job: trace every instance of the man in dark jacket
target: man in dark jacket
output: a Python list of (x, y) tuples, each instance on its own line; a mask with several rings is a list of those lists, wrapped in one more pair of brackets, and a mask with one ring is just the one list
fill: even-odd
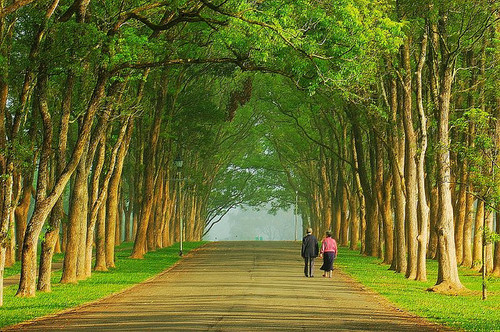
[(318, 257), (319, 250), (317, 238), (312, 234), (312, 228), (308, 228), (306, 236), (302, 239), (302, 247), (301, 254), (304, 259), (305, 264), (304, 269), (304, 273), (306, 277), (314, 277), (314, 258)]

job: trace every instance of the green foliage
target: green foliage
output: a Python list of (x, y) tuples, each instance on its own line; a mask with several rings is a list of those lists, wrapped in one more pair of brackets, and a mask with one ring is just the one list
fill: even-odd
[[(92, 277), (77, 284), (57, 284), (61, 276), (61, 271), (54, 272), (52, 276), (52, 293), (39, 293), (33, 298), (14, 298), (17, 286), (11, 286), (4, 289), (4, 303), (0, 320), (0, 328), (50, 314), (96, 300), (130, 287), (151, 277), (171, 266), (180, 259), (178, 255), (179, 249), (178, 244), (146, 254), (144, 260), (136, 260), (128, 258), (132, 248), (132, 243), (124, 243), (117, 250), (116, 268), (106, 272), (93, 272)], [(184, 244), (183, 250), (187, 252), (200, 246), (204, 242), (188, 242)]]
[(365, 286), (387, 298), (399, 308), (441, 324), (457, 329), (467, 331), (494, 331), (498, 329), (500, 318), (500, 283), (498, 278), (491, 278), (488, 291), (488, 299), (484, 301), (481, 298), (481, 291), (482, 283), (480, 273), (463, 268), (459, 269), (461, 283), (471, 292), (458, 296), (452, 296), (426, 291), (426, 287), (432, 287), (437, 277), (437, 261), (427, 260), (428, 282), (417, 282), (407, 279), (402, 275), (387, 270), (387, 266), (380, 264), (380, 260), (376, 258), (361, 256), (356, 252), (340, 248), (336, 265)]
[(478, 197), (484, 200), (488, 207), (496, 208), (500, 202), (500, 169), (496, 162), (500, 150), (495, 140), (494, 129), (494, 124), (497, 120), (489, 113), (480, 109), (473, 108), (463, 113), (462, 117), (456, 119), (452, 123), (456, 130), (466, 136), (472, 135), (471, 140), (472, 144), (468, 144), (466, 140), (456, 142), (454, 148), (467, 162), (469, 170), (469, 179), (473, 185), (473, 189)]

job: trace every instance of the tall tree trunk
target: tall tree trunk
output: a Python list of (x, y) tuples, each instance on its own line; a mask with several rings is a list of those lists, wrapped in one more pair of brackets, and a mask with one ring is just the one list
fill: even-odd
[[(12, 193), (12, 176), (5, 176), (0, 179), (1, 191), (3, 195), (2, 200), (0, 203), (0, 217), (2, 223), (0, 229), (0, 284), (1, 288), (0, 295), (0, 306), (4, 305), (3, 304), (3, 284), (5, 264), (6, 249), (5, 245), (5, 241), (7, 237), (8, 232), (10, 223), (10, 213)], [(6, 167), (2, 166), (2, 174), (13, 174), (12, 163)]]
[[(41, 150), (40, 159), (38, 166), (38, 173), (36, 197), (35, 209), (34, 216), (41, 203), (47, 200), (47, 195), (49, 171), (48, 166), (51, 154), (52, 142), (52, 132), (53, 130), (51, 116), (48, 108), (47, 95), (48, 76), (47, 69), (44, 64), (40, 64), (39, 77), (37, 84), (37, 91), (35, 105), (41, 116), (43, 128), (43, 138)], [(36, 254), (39, 235), (44, 222), (53, 206), (53, 204), (47, 210), (41, 221), (34, 225), (28, 222), (23, 244), (23, 249), (20, 284), (17, 295), (22, 296), (34, 296), (35, 291), (36, 273)]]
[(96, 224), (98, 229), (97, 231), (96, 256), (96, 270), (106, 270), (105, 233), (105, 220), (97, 221), (102, 217), (101, 212), (104, 214), (105, 210), (103, 202), (106, 202), (106, 198), (112, 175), (118, 162), (119, 154), (120, 149), (128, 149), (128, 145), (133, 128), (131, 120), (129, 119), (123, 123), (119, 134), (111, 153), (109, 168), (104, 178), (103, 182), (99, 187), (99, 177), (104, 163), (105, 155), (105, 136), (102, 137), (98, 160), (93, 180), (93, 200), (90, 213), (89, 220), (87, 227), (87, 233), (85, 259), (85, 274), (90, 277), (92, 260), (92, 249), (94, 242), (94, 236)]
[(0, 245), (0, 307), (4, 306), (3, 305), (3, 298), (4, 280), (4, 272), (5, 262), (6, 248), (2, 245)]
[(423, 104), (422, 81), (422, 72), (425, 62), (427, 50), (427, 45), (428, 35), (425, 31), (421, 43), (421, 51), (416, 74), (417, 108), (419, 112), (421, 140), (419, 148), (419, 152), (417, 158), (417, 173), (418, 195), (419, 234), (418, 237), (418, 254), (416, 280), (427, 281), (426, 261), (428, 240), (429, 220), (429, 208), (427, 202), (425, 182), (425, 156), (427, 149), (428, 138), (427, 137), (427, 118)]
[[(349, 226), (350, 232), (350, 247), (349, 245), (350, 250), (358, 250), (359, 232), (359, 215), (358, 202), (358, 198), (353, 189), (351, 189), (349, 197), (349, 216), (350, 222)], [(355, 183), (356, 181), (353, 176), (352, 183), (352, 188), (356, 187)]]
[(120, 145), (116, 159), (116, 165), (109, 181), (106, 210), (107, 218), (105, 227), (106, 227), (105, 247), (106, 253), (106, 266), (109, 268), (115, 268), (115, 247), (116, 225), (118, 209), (118, 201), (119, 189), (124, 162), (129, 146), (133, 128), (133, 123), (130, 123), (127, 129), (123, 144)]
[(397, 83), (395, 78), (390, 78), (390, 99), (391, 121), (391, 128), (389, 128), (389, 137), (392, 148), (388, 149), (389, 155), (389, 159), (391, 163), (391, 167), (395, 205), (395, 241), (396, 245), (394, 249), (395, 255), (393, 262), (395, 265), (395, 271), (399, 273), (406, 272), (407, 268), (406, 251), (405, 220), (405, 197), (403, 179), (404, 169), (402, 147), (404, 144), (404, 138), (399, 137), (400, 129), (399, 131), (400, 123), (397, 119), (398, 102)]
[[(465, 171), (465, 176), (463, 180), (465, 195), (465, 210), (463, 236), (463, 244), (461, 265), (467, 267), (471, 267), (473, 263), (472, 260), (472, 239), (474, 212), (474, 203), (475, 199), (473, 195), (468, 192), (472, 192), (472, 187), (469, 180), (470, 176), (468, 162), (467, 158), (463, 158), (462, 167)], [(473, 122), (470, 122), (468, 130), (467, 139), (465, 143), (469, 148), (473, 148), (474, 144), (475, 130), (475, 126)], [(466, 54), (466, 59), (467, 67), (472, 68), (476, 67), (476, 63), (473, 50), (469, 50)], [(475, 91), (468, 92), (467, 107), (475, 107), (476, 100), (475, 99)], [(469, 80), (469, 86), (475, 86), (477, 83), (477, 69), (471, 69), (471, 76)]]
[[(498, 277), (500, 277), (500, 240), (495, 243), (494, 255), (493, 262), (493, 270), (491, 271), (491, 275)], [(495, 232), (500, 235), (500, 221), (498, 212), (497, 212), (495, 217), (496, 221), (496, 228)]]
[[(361, 252), (364, 252), (364, 230), (366, 223), (366, 209), (365, 196), (364, 196), (358, 172), (355, 172), (354, 175), (353, 184), (355, 184), (359, 205), (359, 224), (355, 226), (356, 235), (355, 233), (354, 236), (359, 241), (361, 237)], [(352, 149), (353, 163), (357, 168), (359, 167), (358, 158), (357, 159), (356, 149)], [(353, 135), (352, 140), (353, 146), (355, 143), (355, 139)], [(356, 247), (358, 242), (356, 241)]]
[(6, 248), (5, 261), (4, 266), (7, 267), (14, 265), (16, 258), (16, 248), (15, 225), (14, 221), (15, 219), (15, 207), (19, 201), (20, 196), (21, 192), (21, 177), (19, 173), (14, 171), (13, 175), (13, 179), (11, 205), (9, 209), (9, 235), (5, 244)]
[(377, 257), (379, 252), (378, 232), (377, 204), (373, 193), (371, 183), (368, 174), (365, 155), (362, 144), (362, 136), (355, 109), (349, 113), (351, 113), (353, 132), (355, 139), (355, 146), (358, 162), (358, 173), (365, 198), (366, 212), (366, 221), (365, 244), (364, 253), (367, 255)]
[[(0, 151), (2, 151), (0, 154), (0, 307), (3, 306), (3, 289), (5, 261), (6, 250), (5, 245), (5, 241), (7, 237), (10, 223), (13, 222), (10, 218), (11, 214), (6, 212), (6, 208), (11, 206), (11, 187), (8, 182), (12, 181), (13, 167), (7, 167), (12, 164), (8, 160), (7, 155), (4, 151), (7, 151), (7, 142), (6, 113), (8, 94), (8, 66), (4, 64), (0, 70)], [(3, 17), (0, 20), (0, 36), (5, 44), (0, 50), (0, 54), (4, 59), (8, 59), (8, 51), (7, 44), (10, 43), (11, 35), (7, 37), (6, 28), (6, 23)]]
[(385, 249), (383, 253), (384, 263), (391, 264), (393, 256), (393, 243), (392, 232), (393, 224), (391, 204), (390, 193), (387, 197), (387, 193), (392, 191), (391, 182), (384, 173), (384, 160), (383, 151), (381, 143), (377, 140), (375, 143), (376, 155), (376, 189), (375, 187), (377, 202), (381, 215), (383, 226), (381, 234), (383, 237), (385, 245)]
[[(497, 92), (494, 100), (496, 108), (495, 115), (496, 120), (495, 127), (495, 145), (498, 150), (500, 147), (500, 95), (498, 91), (500, 90), (500, 83), (498, 78), (495, 83), (495, 88)], [(500, 45), (498, 44), (498, 40), (500, 37), (500, 14), (497, 9), (496, 15), (497, 21), (493, 28), (493, 35), (497, 40), (495, 47), (494, 59), (497, 64), (497, 73), (500, 72), (498, 68), (498, 64), (500, 61)], [(493, 245), (495, 246), (494, 253), (494, 258), (492, 275), (499, 277), (500, 275), (500, 241), (498, 241)], [(498, 211), (495, 216), (496, 226), (496, 233), (500, 235), (500, 216)], [(500, 156), (497, 156), (497, 166), (500, 161)]]
[(437, 222), (438, 244), (438, 275), (436, 283), (431, 289), (440, 292), (458, 291), (464, 288), (459, 279), (455, 249), (453, 217), (453, 210), (450, 183), (451, 179), (450, 177), (449, 124), (451, 90), (453, 79), (453, 69), (454, 67), (452, 59), (444, 59), (442, 64), (439, 100), (439, 112), (438, 139), (439, 147), (437, 153), (438, 181), (439, 191), (439, 208), (440, 214)]
[(24, 234), (25, 234), (29, 208), (31, 203), (32, 193), (34, 191), (31, 176), (25, 175), (23, 182), (23, 192), (21, 200), (17, 207), (15, 209), (16, 238), (16, 240), (18, 245), (17, 260), (21, 260), (22, 249), (22, 245), (24, 238)]
[[(463, 251), (463, 256), (462, 265), (466, 267), (472, 267), (472, 245), (473, 237), (472, 239), (474, 212), (474, 195), (467, 193), (466, 196), (466, 213), (464, 227), (464, 238), (463, 240), (464, 244)], [(469, 182), (468, 178), (466, 181)]]
[[(141, 213), (133, 250), (130, 258), (142, 259), (147, 249), (146, 237), (153, 204), (154, 180), (154, 170), (150, 167), (144, 167), (144, 187)], [(161, 125), (161, 112), (164, 108), (167, 95), (166, 84), (162, 89), (156, 103), (153, 124), (149, 140), (149, 145), (145, 149), (145, 158), (151, 165), (155, 165), (155, 160)]]
[(417, 141), (412, 118), (412, 73), (410, 55), (410, 47), (411, 39), (407, 38), (401, 50), (401, 55), (404, 72), (402, 76), (403, 97), (402, 114), (403, 122), (405, 133), (405, 171), (406, 201), (405, 222), (407, 227), (408, 265), (407, 263), (406, 277), (410, 279), (415, 279), (417, 271), (417, 266), (418, 244), (417, 240), (418, 230), (418, 207), (417, 202), (418, 194), (417, 171), (416, 163), (417, 153)]
[(459, 161), (460, 183), (458, 194), (456, 200), (456, 206), (455, 210), (457, 214), (456, 213), (455, 220), (455, 247), (457, 259), (457, 263), (461, 265), (463, 261), (464, 236), (464, 232), (466, 213), (466, 181), (468, 169), (467, 171), (466, 166), (463, 161)]
[(484, 219), (485, 211), (484, 201), (480, 200), (477, 200), (477, 206), (474, 224), (474, 240), (473, 245), (472, 264), (471, 268), (477, 270), (481, 269), (482, 255), (482, 249), (483, 241), (481, 228), (482, 228), (484, 224)]
[(123, 213), (120, 205), (122, 193), (121, 190), (121, 180), (120, 178), (120, 183), (118, 191), (117, 207), (117, 211), (115, 225), (116, 228), (115, 233), (115, 246), (119, 246), (121, 243), (121, 232), (122, 226), (121, 228), (122, 217)]
[[(31, 297), (35, 295), (36, 278), (36, 261), (37, 241), (43, 226), (44, 222), (63, 191), (72, 174), (78, 165), (81, 157), (90, 137), (91, 127), (95, 114), (100, 104), (104, 94), (104, 88), (109, 75), (103, 68), (99, 72), (97, 82), (86, 112), (84, 116), (83, 126), (76, 143), (71, 158), (62, 174), (57, 178), (54, 187), (51, 192), (47, 197), (37, 197), (33, 214), (28, 223), (23, 245), (23, 250), (20, 282), (18, 291), (16, 295), (22, 297)], [(50, 137), (44, 138), (50, 144)], [(49, 144), (48, 150), (51, 149)]]
[(78, 279), (78, 263), (80, 253), (79, 251), (82, 233), (81, 228), (86, 225), (87, 219), (88, 193), (88, 184), (87, 186), (88, 173), (86, 167), (86, 158), (88, 150), (88, 146), (83, 154), (76, 172), (74, 182), (70, 203), (68, 226), (67, 243), (63, 266), (63, 271), (61, 279), (61, 283), (76, 283)]
[[(99, 208), (98, 213), (96, 224), (96, 260), (94, 270), (97, 271), (107, 271), (106, 260), (106, 249), (105, 245), (106, 233), (105, 225), (106, 221), (106, 204), (102, 204)], [(103, 202), (107, 202), (107, 192), (104, 192)]]
[[(490, 239), (489, 241), (487, 241), (484, 249), (486, 255), (485, 262), (484, 266), (486, 267), (486, 272), (487, 274), (493, 270), (493, 251), (494, 253), (493, 243)], [(485, 226), (491, 233), (494, 229), (494, 219), (493, 221), (494, 214), (492, 210), (490, 209), (486, 209), (485, 214), (485, 218), (484, 222), (485, 222), (484, 228)]]
[[(55, 204), (49, 219), (49, 226), (42, 242), (41, 249), (39, 273), (37, 289), (44, 292), (51, 292), (51, 286), (52, 259), (59, 237), (59, 232), (61, 220), (64, 214), (62, 197), (60, 197)], [(67, 137), (68, 135), (71, 106), (71, 102), (74, 83), (74, 77), (73, 73), (69, 73), (66, 82), (66, 89), (62, 104), (62, 113), (60, 123), (58, 148), (56, 170), (57, 176), (62, 173), (66, 164)]]
[(349, 226), (349, 221), (347, 216), (349, 201), (348, 203), (347, 190), (345, 184), (343, 187), (342, 193), (341, 212), (342, 210), (341, 217), (340, 242), (339, 240), (339, 242), (341, 246), (346, 247), (349, 245), (349, 236), (348, 232)]
[(437, 245), (438, 241), (437, 228), (437, 222), (439, 214), (439, 205), (438, 203), (439, 199), (438, 188), (433, 186), (430, 193), (430, 233), (429, 246), (427, 254), (427, 258), (431, 259), (435, 259), (437, 256)]
[(126, 243), (131, 241), (131, 216), (132, 210), (133, 190), (133, 186), (129, 184), (129, 196), (128, 203), (124, 200), (125, 221), (124, 222), (124, 234)]
[(88, 224), (86, 225), (87, 229), (87, 235), (85, 247), (85, 264), (84, 273), (86, 277), (90, 277), (92, 269), (92, 250), (94, 242), (95, 225), (97, 224), (98, 212), (101, 207), (104, 200), (102, 196), (106, 196), (103, 192), (104, 188), (100, 189), (100, 180), (105, 161), (106, 145), (106, 133), (100, 136), (99, 150), (98, 148), (97, 158), (92, 168), (92, 174), (89, 210)]

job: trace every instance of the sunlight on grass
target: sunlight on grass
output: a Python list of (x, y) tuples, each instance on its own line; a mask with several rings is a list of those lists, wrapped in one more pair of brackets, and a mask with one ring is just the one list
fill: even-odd
[[(0, 308), (0, 327), (11, 325), (93, 301), (100, 298), (130, 287), (155, 275), (176, 263), (181, 258), (178, 256), (179, 248), (178, 244), (152, 252), (146, 254), (143, 260), (129, 259), (133, 243), (124, 243), (116, 248), (116, 267), (106, 272), (93, 272), (92, 277), (77, 284), (58, 284), (61, 277), (61, 271), (53, 272), (52, 279), (53, 284), (51, 293), (39, 293), (33, 298), (16, 298), (17, 285), (4, 288), (4, 306)], [(205, 242), (186, 242), (183, 249), (187, 252), (200, 246)]]
[(388, 265), (382, 265), (380, 259), (362, 256), (357, 252), (342, 248), (339, 251), (339, 258), (336, 264), (345, 272), (364, 285), (386, 297), (398, 307), (420, 316), (425, 317), (432, 321), (452, 327), (470, 331), (500, 331), (500, 278), (491, 278), (488, 283), (488, 297), (486, 301), (481, 300), (481, 277), (479, 273), (460, 267), (460, 275), (462, 283), (470, 290), (470, 294), (459, 296), (453, 296), (438, 294), (426, 291), (428, 287), (434, 285), (437, 279), (437, 261), (428, 260), (428, 282), (419, 282), (407, 279), (402, 275), (388, 270)]

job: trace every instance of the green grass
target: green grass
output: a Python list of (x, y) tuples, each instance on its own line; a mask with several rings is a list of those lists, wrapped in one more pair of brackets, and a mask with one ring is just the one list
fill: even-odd
[[(159, 273), (174, 264), (180, 259), (178, 255), (179, 249), (178, 244), (152, 252), (146, 254), (143, 260), (128, 259), (132, 247), (131, 243), (125, 243), (116, 249), (116, 268), (106, 272), (93, 272), (92, 277), (77, 284), (58, 284), (61, 277), (61, 271), (52, 272), (52, 293), (39, 293), (33, 298), (18, 298), (14, 296), (18, 285), (11, 286), (4, 289), (4, 305), (0, 309), (0, 327), (11, 325), (73, 307), (95, 300), (130, 287)], [(185, 253), (202, 245), (205, 242), (187, 242), (182, 249)]]
[(6, 267), (4, 270), (4, 278), (6, 278), (10, 276), (15, 275), (20, 273), (20, 262), (18, 261), (16, 261), (14, 265), (9, 267)]
[[(6, 278), (20, 273), (21, 266), (20, 261), (16, 261), (14, 265), (9, 267), (4, 268), (4, 278)], [(53, 262), (61, 261), (65, 258), (63, 253), (53, 254)], [(37, 254), (38, 258), (37, 261), (39, 261), (40, 253), (40, 249), (39, 247)]]
[(437, 279), (437, 261), (428, 260), (428, 282), (409, 280), (402, 275), (388, 270), (388, 265), (382, 265), (380, 259), (362, 256), (355, 252), (341, 247), (336, 265), (364, 285), (387, 298), (398, 307), (422, 317), (425, 317), (432, 321), (458, 329), (469, 331), (500, 331), (500, 278), (490, 278), (488, 282), (488, 299), (483, 301), (481, 297), (481, 278), (480, 274), (469, 269), (459, 268), (461, 282), (471, 291), (467, 295), (453, 296), (434, 293), (425, 290), (434, 285)]

